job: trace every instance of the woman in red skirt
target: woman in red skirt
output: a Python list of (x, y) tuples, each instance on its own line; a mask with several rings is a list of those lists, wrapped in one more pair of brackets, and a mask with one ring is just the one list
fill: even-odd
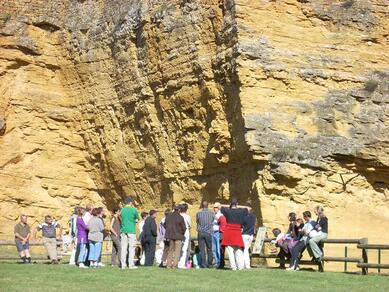
[(232, 199), (229, 207), (225, 206), (221, 207), (221, 213), (226, 217), (227, 225), (223, 237), (221, 245), (226, 247), (229, 257), (230, 266), (232, 270), (240, 270), (244, 268), (244, 264), (243, 253), (244, 245), (242, 237), (242, 225), (246, 216), (247, 216), (248, 212), (247, 208), (243, 207), (243, 206), (238, 208), (238, 203), (237, 199)]

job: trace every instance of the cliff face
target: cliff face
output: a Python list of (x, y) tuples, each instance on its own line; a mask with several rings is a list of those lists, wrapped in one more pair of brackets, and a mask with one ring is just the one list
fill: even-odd
[(283, 225), (288, 212), (308, 209), (318, 204), (324, 205), (331, 219), (331, 236), (365, 236), (377, 241), (389, 241), (384, 223), (389, 219), (388, 183), (389, 171), (389, 123), (387, 19), (388, 5), (384, 0), (359, 1), (297, 0), (277, 1), (221, 0), (195, 1), (49, 1), (4, 1), (0, 37), (0, 118), (3, 123), (0, 139), (0, 218), (2, 225), (0, 236), (5, 237), (11, 233), (12, 225), (21, 211), (37, 218), (49, 212), (65, 222), (72, 206), (89, 202), (112, 207), (123, 197), (133, 194), (144, 208), (169, 206), (173, 202), (185, 201), (193, 205), (193, 213), (202, 197), (214, 202), (237, 196), (241, 201), (251, 200), (261, 221), (268, 226)]

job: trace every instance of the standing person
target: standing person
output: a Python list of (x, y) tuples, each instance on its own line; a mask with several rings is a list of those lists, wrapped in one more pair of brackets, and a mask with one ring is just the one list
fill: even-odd
[(252, 207), (250, 203), (247, 203), (246, 206), (247, 206), (248, 214), (245, 216), (244, 221), (242, 227), (242, 237), (244, 244), (244, 268), (246, 269), (250, 269), (251, 267), (249, 250), (254, 237), (256, 221), (256, 217), (254, 213), (252, 211)]
[(220, 219), (219, 215), (223, 216), (220, 211), (221, 204), (217, 202), (213, 205), (213, 212), (215, 213), (215, 217), (213, 220), (212, 231), (213, 229), (212, 236), (212, 249), (213, 257), (215, 260), (216, 267), (220, 267), (220, 260), (221, 256), (220, 254), (221, 250), (220, 241), (220, 230), (219, 219)]
[(136, 223), (139, 219), (139, 214), (137, 210), (134, 206), (134, 199), (127, 197), (124, 202), (125, 204), (121, 211), (121, 268), (124, 269), (127, 267), (127, 255), (128, 257), (128, 267), (131, 269), (135, 269), (137, 268), (134, 263), (135, 252), (136, 242)]
[(73, 246), (71, 254), (69, 261), (69, 265), (74, 265), (76, 264), (78, 259), (79, 251), (77, 253), (77, 227), (78, 209), (81, 208), (77, 206), (76, 208), (75, 206), (74, 212), (71, 216), (69, 222), (70, 233), (72, 245)]
[(143, 227), (145, 223), (145, 221), (148, 215), (148, 213), (143, 211), (142, 213), (141, 211), (141, 220), (138, 224), (139, 233), (139, 237), (138, 241), (141, 243), (141, 247), (140, 252), (141, 253), (139, 263), (140, 265), (144, 265), (145, 261), (145, 253), (143, 243), (142, 245), (143, 239)]
[(91, 213), (93, 217), (89, 221), (87, 225), (89, 230), (88, 236), (89, 244), (89, 255), (90, 267), (98, 267), (98, 263), (101, 253), (103, 240), (104, 236), (103, 231), (105, 230), (102, 218), (103, 214), (103, 208), (94, 208)]
[(314, 211), (317, 216), (317, 223), (314, 230), (318, 230), (317, 234), (309, 239), (309, 243), (307, 247), (309, 253), (313, 258), (316, 262), (320, 263), (322, 261), (323, 253), (321, 249), (319, 248), (318, 244), (319, 242), (328, 238), (328, 219), (325, 215), (324, 213), (324, 209), (320, 206), (316, 206), (314, 210)]
[(77, 211), (76, 227), (77, 229), (77, 236), (76, 240), (77, 244), (77, 250), (79, 250), (79, 254), (77, 258), (77, 262), (79, 267), (82, 268), (88, 268), (85, 264), (86, 258), (87, 260), (88, 246), (88, 227), (84, 221), (83, 218), (85, 211), (83, 208), (78, 208)]
[(244, 244), (241, 231), (244, 220), (248, 213), (247, 208), (244, 207), (238, 208), (238, 202), (236, 198), (232, 199), (229, 207), (222, 206), (221, 211), (226, 218), (227, 223), (225, 232), (224, 233), (222, 241), (222, 246), (226, 246), (229, 257), (230, 266), (232, 270), (240, 270), (244, 268), (244, 264), (243, 253)]
[(83, 218), (84, 221), (87, 225), (89, 222), (89, 221), (92, 217), (91, 210), (92, 212), (93, 206), (91, 204), (87, 204), (85, 208), (85, 210)]
[(111, 266), (121, 266), (120, 262), (121, 260), (121, 254), (120, 233), (120, 228), (121, 224), (120, 219), (120, 209), (118, 208), (114, 208), (113, 211), (113, 215), (110, 226), (112, 245), (112, 247)]
[(215, 216), (213, 212), (208, 209), (208, 201), (203, 201), (201, 205), (201, 210), (196, 215), (197, 228), (198, 236), (198, 242), (200, 250), (201, 256), (201, 263), (200, 268), (208, 268), (212, 266), (212, 231), (213, 223)]
[(298, 271), (299, 269), (300, 254), (303, 252), (307, 244), (307, 242), (309, 238), (310, 233), (313, 231), (315, 226), (316, 226), (316, 222), (311, 219), (311, 213), (310, 211), (306, 211), (304, 212), (303, 213), (303, 217), (305, 221), (305, 223), (300, 233), (300, 238), (296, 245), (292, 248), (291, 253), (291, 260), (289, 268), (285, 269), (288, 271)]
[(30, 227), (27, 223), (27, 219), (28, 219), (27, 215), (21, 215), (20, 218), (20, 222), (16, 224), (14, 228), (15, 242), (18, 253), (24, 264), (29, 263), (31, 263), (31, 257), (29, 249), (29, 241), (31, 233)]
[(226, 223), (226, 220), (224, 216), (220, 211), (221, 205), (220, 203), (216, 202), (214, 205), (213, 210), (214, 208), (215, 217), (213, 223), (212, 244), (212, 248), (213, 256), (215, 260), (216, 267), (219, 268), (223, 268), (224, 266), (224, 251), (221, 246), (222, 235), (224, 231)]
[(187, 263), (189, 259), (190, 251), (190, 236), (192, 223), (191, 218), (187, 213), (188, 208), (188, 204), (184, 203), (182, 205), (181, 203), (180, 213), (181, 215), (184, 219), (186, 227), (186, 230), (184, 235), (185, 237), (182, 247), (181, 256), (178, 264), (178, 268), (186, 268)]
[(143, 234), (142, 238), (143, 242), (145, 257), (145, 261), (144, 265), (147, 266), (152, 266), (154, 262), (156, 248), (157, 228), (156, 220), (157, 212), (156, 210), (150, 210), (149, 215), (146, 219), (143, 228)]
[(165, 225), (166, 218), (171, 212), (171, 210), (169, 208), (165, 210), (164, 215), (160, 223), (159, 233), (158, 236), (157, 241), (162, 243), (163, 252), (162, 254), (161, 261), (159, 267), (166, 267), (166, 261), (169, 247), (169, 243), (166, 239), (165, 234), (166, 236), (166, 223)]
[[(36, 232), (38, 231), (42, 231), (43, 243), (47, 251), (52, 264), (58, 264), (57, 245), (57, 240), (61, 240), (62, 228), (59, 223), (53, 220), (52, 216), (46, 214), (45, 218), (45, 222), (41, 224), (40, 223), (35, 231), (34, 238), (36, 238)], [(59, 233), (57, 235), (57, 229), (59, 229)]]
[(166, 263), (167, 268), (177, 268), (180, 255), (181, 251), (182, 243), (185, 237), (184, 236), (186, 229), (184, 218), (179, 213), (180, 208), (178, 205), (174, 207), (174, 211), (167, 216), (165, 221), (166, 231), (165, 237), (169, 242), (169, 247), (167, 257), (167, 265)]

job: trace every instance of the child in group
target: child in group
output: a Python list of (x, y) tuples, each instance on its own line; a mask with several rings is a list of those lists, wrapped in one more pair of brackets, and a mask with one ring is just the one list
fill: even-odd
[(89, 220), (88, 225), (89, 232), (88, 236), (89, 244), (89, 255), (90, 267), (98, 267), (98, 261), (100, 257), (104, 235), (103, 230), (104, 232), (104, 226), (102, 218), (103, 214), (103, 208), (99, 207), (92, 210), (92, 218)]
[(195, 248), (195, 252), (192, 257), (192, 259), (193, 267), (197, 269), (200, 269), (201, 262), (201, 258), (200, 249), (198, 245)]

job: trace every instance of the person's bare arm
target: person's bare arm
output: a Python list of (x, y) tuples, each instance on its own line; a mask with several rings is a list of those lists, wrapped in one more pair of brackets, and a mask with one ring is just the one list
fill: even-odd
[(63, 228), (62, 230), (62, 225), (59, 225), (58, 230), (59, 228), (59, 231), (57, 235), (56, 233), (56, 238), (57, 240), (61, 240), (62, 238), (62, 234)]
[(23, 242), (27, 239), (23, 237), (19, 234), (17, 232), (16, 234), (15, 232), (15, 237), (16, 237), (23, 241)]
[(38, 229), (34, 229), (33, 234), (33, 239), (36, 240), (37, 240), (37, 235)]

